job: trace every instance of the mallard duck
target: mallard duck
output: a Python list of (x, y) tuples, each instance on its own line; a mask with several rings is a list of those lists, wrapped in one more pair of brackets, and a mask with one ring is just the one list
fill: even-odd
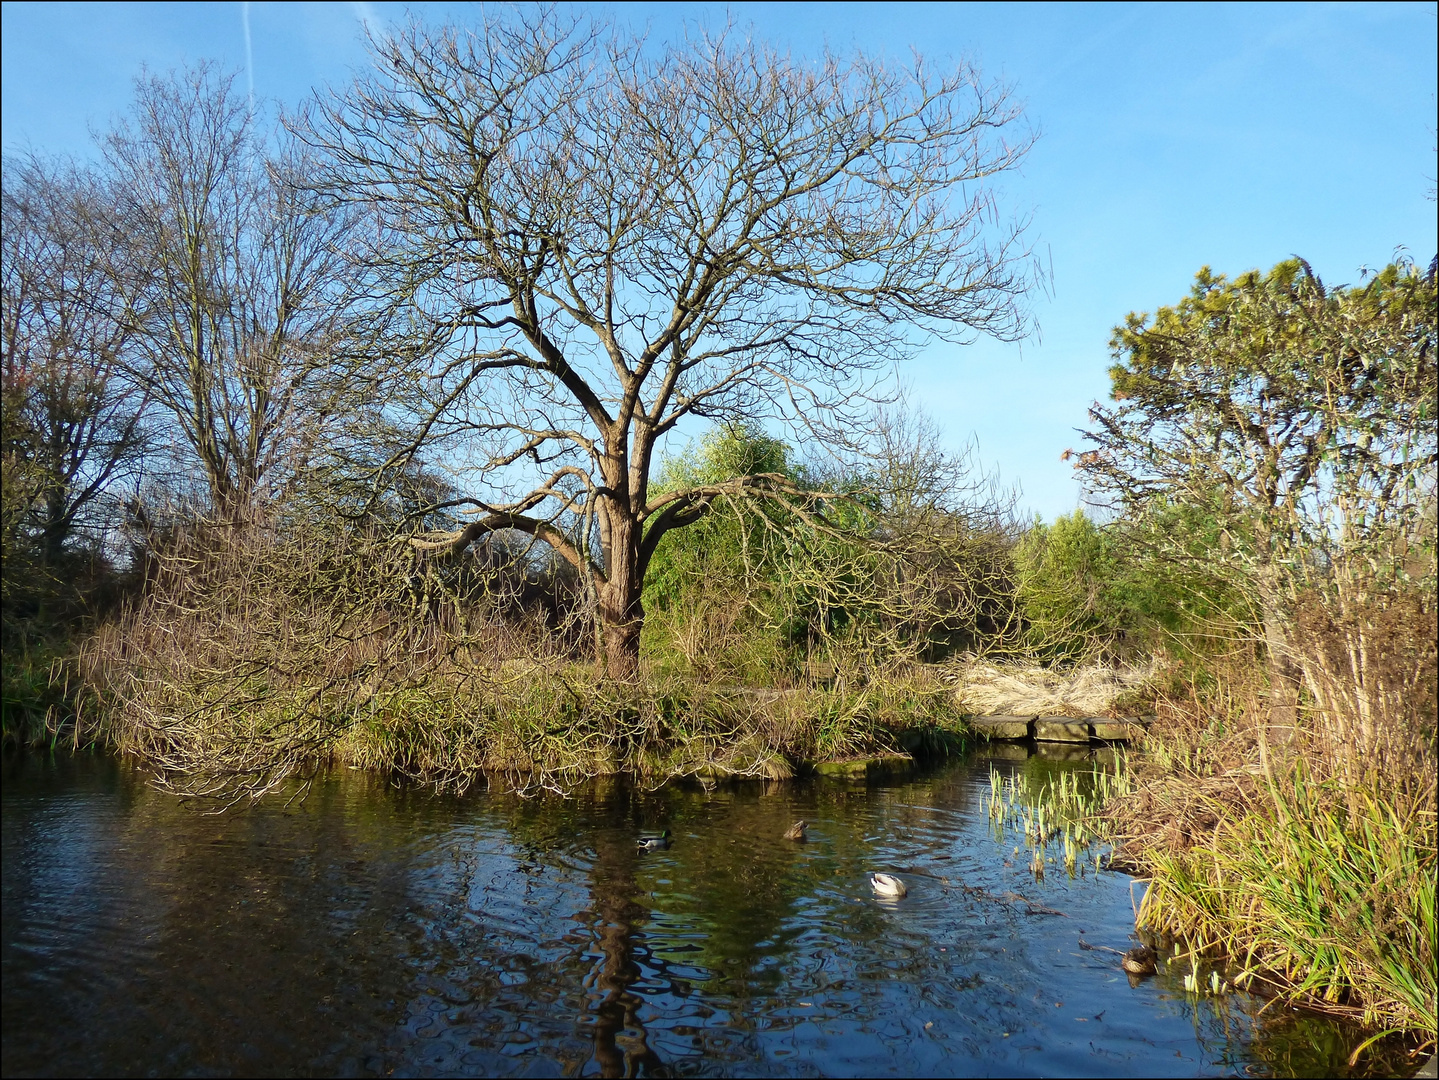
[(902, 898), (907, 894), (907, 887), (900, 879), (891, 875), (877, 872), (871, 875), (870, 880), (872, 888), (876, 894), (883, 897)]
[(1150, 975), (1156, 972), (1157, 957), (1155, 951), (1148, 946), (1141, 945), (1123, 954), (1121, 963), (1124, 971), (1137, 975)]
[(639, 848), (645, 850), (661, 850), (670, 847), (670, 835), (667, 829), (656, 833), (642, 833), (637, 842)]
[(783, 833), (783, 839), (804, 842), (807, 838), (806, 833), (807, 827), (807, 823), (803, 818), (794, 824)]

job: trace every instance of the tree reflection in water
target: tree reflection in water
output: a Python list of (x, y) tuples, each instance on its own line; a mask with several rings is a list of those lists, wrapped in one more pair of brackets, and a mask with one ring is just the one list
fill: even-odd
[(638, 1013), (644, 1000), (629, 990), (641, 977), (641, 968), (635, 957), (634, 928), (645, 921), (651, 912), (633, 899), (637, 891), (635, 871), (641, 856), (633, 839), (608, 829), (597, 838), (595, 860), (591, 874), (593, 910), (597, 913), (598, 946), (602, 957), (585, 981), (604, 996), (593, 1007), (594, 1055), (604, 1077), (658, 1075), (664, 1070), (660, 1058), (648, 1044), (647, 1033)]

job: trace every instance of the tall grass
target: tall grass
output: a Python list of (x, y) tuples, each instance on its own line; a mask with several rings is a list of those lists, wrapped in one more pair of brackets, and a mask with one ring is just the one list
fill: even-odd
[[(1342, 1013), (1373, 1027), (1433, 1042), (1436, 1031), (1436, 823), (1436, 775), (1432, 734), (1432, 696), (1396, 697), (1393, 708), (1368, 713), (1370, 740), (1362, 746), (1349, 737), (1359, 726), (1340, 710), (1343, 698), (1305, 699), (1298, 729), (1271, 726), (1263, 664), (1235, 652), (1156, 689), (1156, 722), (1140, 762), (1133, 794), (1108, 806), (1106, 815), (1130, 868), (1150, 879), (1138, 916), (1141, 927), (1182, 937), (1194, 949), (1222, 952), (1238, 970), (1236, 982), (1263, 985), (1287, 1001)], [(1389, 648), (1413, 650), (1407, 637)]]
[(1367, 1025), (1434, 1036), (1436, 1028), (1436, 833), (1434, 812), (1418, 799), (1395, 800), (1390, 793), (1342, 788), (1337, 781), (1314, 782), (1298, 762), (1289, 773), (1269, 780), (1246, 812), (1234, 813), (1232, 804), (1213, 805), (1216, 821), (1210, 837), (1186, 849), (1152, 849), (1147, 857), (1153, 875), (1138, 916), (1141, 926), (1180, 935), (1201, 946), (1217, 946), (1242, 965), (1241, 984), (1246, 977), (1262, 980), (1307, 1003), (1357, 1014)]
[(0, 740), (6, 747), (54, 745), (59, 741), (76, 746), (92, 735), (77, 715), (77, 701), (71, 685), (72, 666), (60, 647), (44, 642), (8, 647), (0, 658)]

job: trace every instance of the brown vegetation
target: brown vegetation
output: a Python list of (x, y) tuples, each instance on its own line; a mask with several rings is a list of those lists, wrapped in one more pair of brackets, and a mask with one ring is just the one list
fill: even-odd
[(461, 789), (486, 774), (526, 788), (621, 771), (652, 779), (689, 775), (782, 778), (807, 762), (897, 752), (895, 736), (906, 729), (955, 724), (945, 686), (921, 669), (841, 673), (836, 688), (789, 680), (763, 690), (687, 672), (644, 671), (640, 679), (619, 683), (595, 679), (594, 615), (576, 598), (555, 604), (565, 578), (526, 564), (526, 550), (471, 552), (460, 565), (419, 565), (404, 538), (351, 536), (338, 545), (333, 530), (318, 528), (280, 538), (264, 527), (227, 524), (170, 535), (167, 548), (153, 552), (149, 592), (122, 617), (103, 626), (86, 644), (79, 666), (90, 692), (89, 715), (103, 723), (111, 743), (156, 768), (160, 782), (178, 791), (227, 799), (264, 794), (285, 778), (339, 762), (389, 770)]
[(1421, 600), (1412, 597), (1345, 631), (1305, 622), (1306, 672), (1349, 655), (1348, 643), (1361, 634), (1374, 655), (1394, 658), (1387, 677), (1409, 680), (1414, 692), (1392, 697), (1388, 708), (1370, 709), (1350, 683), (1350, 694), (1302, 698), (1299, 726), (1280, 730), (1271, 725), (1268, 684), (1258, 658), (1241, 654), (1210, 661), (1201, 672), (1177, 673), (1154, 694), (1157, 717), (1145, 755), (1133, 759), (1133, 793), (1109, 806), (1105, 814), (1126, 866), (1150, 882), (1138, 915), (1141, 926), (1183, 937), (1194, 949), (1213, 949), (1230, 958), (1238, 983), (1261, 985), (1315, 1008), (1344, 1013), (1369, 1024), (1433, 1036), (1435, 1024), (1436, 779), (1433, 623)]

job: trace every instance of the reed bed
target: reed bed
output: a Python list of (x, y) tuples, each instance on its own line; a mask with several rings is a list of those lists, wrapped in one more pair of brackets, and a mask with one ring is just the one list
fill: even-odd
[(1070, 877), (1085, 873), (1092, 862), (1094, 870), (1102, 869), (1113, 845), (1102, 811), (1105, 806), (1133, 790), (1132, 772), (1123, 753), (1112, 768), (1097, 762), (1088, 769), (1065, 770), (1039, 780), (1019, 771), (1005, 777), (992, 767), (986, 809), (997, 839), (1004, 843), (1016, 839), (1030, 852), (1029, 869), (1038, 879), (1044, 877), (1046, 865), (1061, 865)]
[(1117, 860), (1149, 881), (1137, 918), (1141, 930), (1180, 938), (1192, 953), (1222, 958), (1232, 982), (1270, 992), (1279, 1000), (1349, 1017), (1383, 1034), (1400, 1033), (1420, 1047), (1435, 1045), (1436, 1018), (1436, 791), (1432, 680), (1382, 713), (1367, 744), (1344, 737), (1356, 726), (1331, 701), (1304, 698), (1297, 727), (1273, 725), (1261, 667), (1235, 654), (1155, 692), (1156, 722), (1133, 771), (1133, 790), (1104, 809), (1107, 831), (1117, 844)]
[(1242, 986), (1258, 979), (1287, 997), (1321, 1009), (1346, 1013), (1384, 1031), (1419, 1033), (1432, 1041), (1436, 1025), (1436, 836), (1434, 812), (1417, 799), (1395, 800), (1392, 793), (1341, 788), (1336, 781), (1313, 782), (1300, 762), (1286, 774), (1266, 781), (1238, 814), (1234, 802), (1205, 797), (1215, 822), (1209, 836), (1187, 847), (1151, 848), (1146, 857), (1151, 880), (1138, 914), (1140, 927), (1181, 936), (1199, 948), (1219, 949), (1242, 969), (1233, 979)]

